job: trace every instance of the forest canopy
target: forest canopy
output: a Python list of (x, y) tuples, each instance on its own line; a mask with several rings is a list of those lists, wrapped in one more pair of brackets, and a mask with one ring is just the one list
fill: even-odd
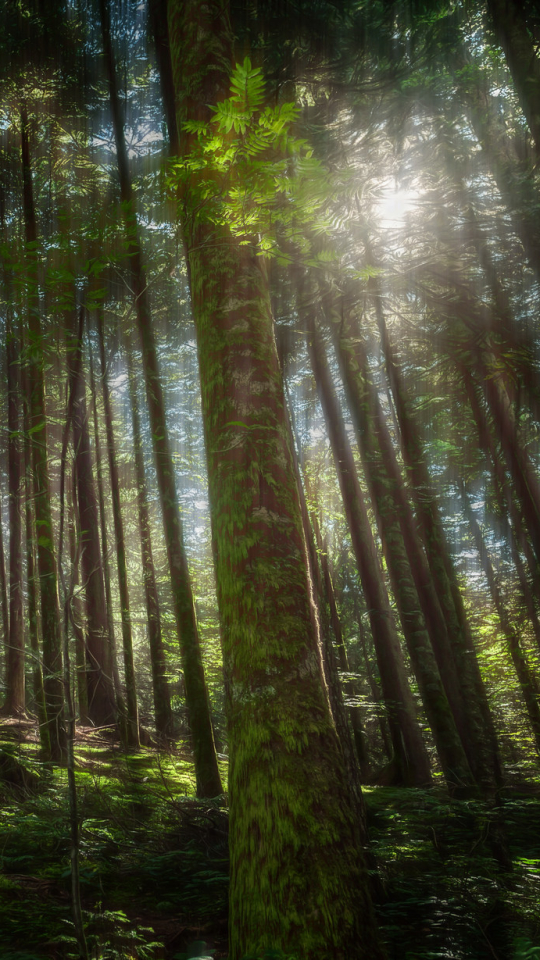
[[(540, 16), (533, 0), (344, 0), (229, 0), (4, 0), (0, 22), (0, 801), (7, 812), (0, 880), (12, 900), (18, 863), (65, 886), (70, 935), (39, 941), (37, 921), (28, 921), (35, 957), (191, 957), (268, 958), (534, 958), (540, 955), (539, 842), (525, 826), (537, 816), (540, 740), (540, 286)], [(25, 853), (25, 816), (37, 817), (47, 835), (47, 803), (65, 826), (62, 852), (42, 862)], [(141, 890), (151, 876), (163, 895), (153, 906), (149, 926), (184, 921), (185, 934), (147, 936)], [(13, 960), (25, 960), (23, 923), (14, 913), (0, 939)], [(399, 850), (399, 830), (416, 835), (417, 859)], [(125, 861), (142, 887), (113, 887)], [(97, 878), (110, 891), (112, 909), (102, 909)], [(137, 803), (149, 823), (137, 842)], [(122, 912), (133, 896), (138, 918)], [(213, 919), (209, 883), (218, 891)]]

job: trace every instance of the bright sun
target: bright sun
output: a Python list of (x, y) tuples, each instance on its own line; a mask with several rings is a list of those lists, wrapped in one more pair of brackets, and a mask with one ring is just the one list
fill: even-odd
[(409, 189), (397, 189), (393, 186), (389, 184), (381, 190), (379, 198), (376, 202), (375, 207), (377, 218), (382, 226), (390, 228), (397, 228), (402, 225), (407, 214), (414, 208), (419, 196), (418, 191)]

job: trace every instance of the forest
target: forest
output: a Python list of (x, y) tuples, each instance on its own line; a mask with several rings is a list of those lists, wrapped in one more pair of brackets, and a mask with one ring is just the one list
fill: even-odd
[(540, 960), (540, 328), (540, 9), (530, 0), (1, 0), (0, 37), (0, 960)]

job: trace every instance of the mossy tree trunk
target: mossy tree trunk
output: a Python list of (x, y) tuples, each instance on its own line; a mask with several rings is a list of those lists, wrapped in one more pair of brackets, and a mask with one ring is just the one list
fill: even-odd
[[(343, 757), (322, 684), (318, 636), (312, 607), (300, 508), (284, 406), (283, 386), (274, 337), (265, 264), (251, 244), (243, 246), (227, 231), (205, 221), (201, 177), (196, 174), (180, 199), (182, 225), (189, 255), (192, 301), (197, 333), (215, 563), (228, 701), (231, 881), (230, 896), (230, 960), (273, 947), (308, 960), (381, 957), (362, 859), (361, 840), (346, 779)], [(180, 120), (210, 118), (208, 106), (227, 93), (233, 51), (226, 3), (169, 2), (171, 49)], [(183, 150), (190, 151), (190, 138), (182, 136)]]
[(144, 374), (162, 515), (176, 622), (178, 632), (195, 761), (198, 796), (213, 797), (223, 793), (217, 759), (193, 595), (185, 549), (173, 461), (170, 448), (164, 401), (144, 267), (128, 160), (120, 98), (118, 94), (114, 56), (110, 31), (109, 12), (106, 0), (100, 0), (99, 7), (117, 156), (121, 198), (138, 330), (141, 342)]

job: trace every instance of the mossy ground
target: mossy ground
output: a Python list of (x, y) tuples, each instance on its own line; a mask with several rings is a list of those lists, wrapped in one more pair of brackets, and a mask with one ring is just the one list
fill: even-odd
[[(81, 872), (82, 894), (92, 960), (175, 960), (189, 956), (212, 955), (218, 960), (227, 954), (227, 811), (221, 804), (195, 801), (193, 765), (186, 749), (166, 754), (147, 748), (136, 754), (124, 754), (113, 740), (81, 730), (76, 749), (81, 828)], [(442, 789), (367, 788), (371, 841), (384, 883), (386, 900), (377, 907), (390, 960), (540, 960), (540, 784), (503, 791), (500, 806), (490, 809), (477, 800), (449, 800)], [(39, 778), (39, 789), (0, 785), (0, 960), (64, 960), (75, 955), (69, 893), (69, 830), (65, 771), (47, 771), (39, 764), (37, 744), (27, 726), (21, 742), (12, 724), (0, 724), (0, 750), (9, 750)], [(511, 855), (514, 870), (509, 873), (500, 862), (501, 843)]]

